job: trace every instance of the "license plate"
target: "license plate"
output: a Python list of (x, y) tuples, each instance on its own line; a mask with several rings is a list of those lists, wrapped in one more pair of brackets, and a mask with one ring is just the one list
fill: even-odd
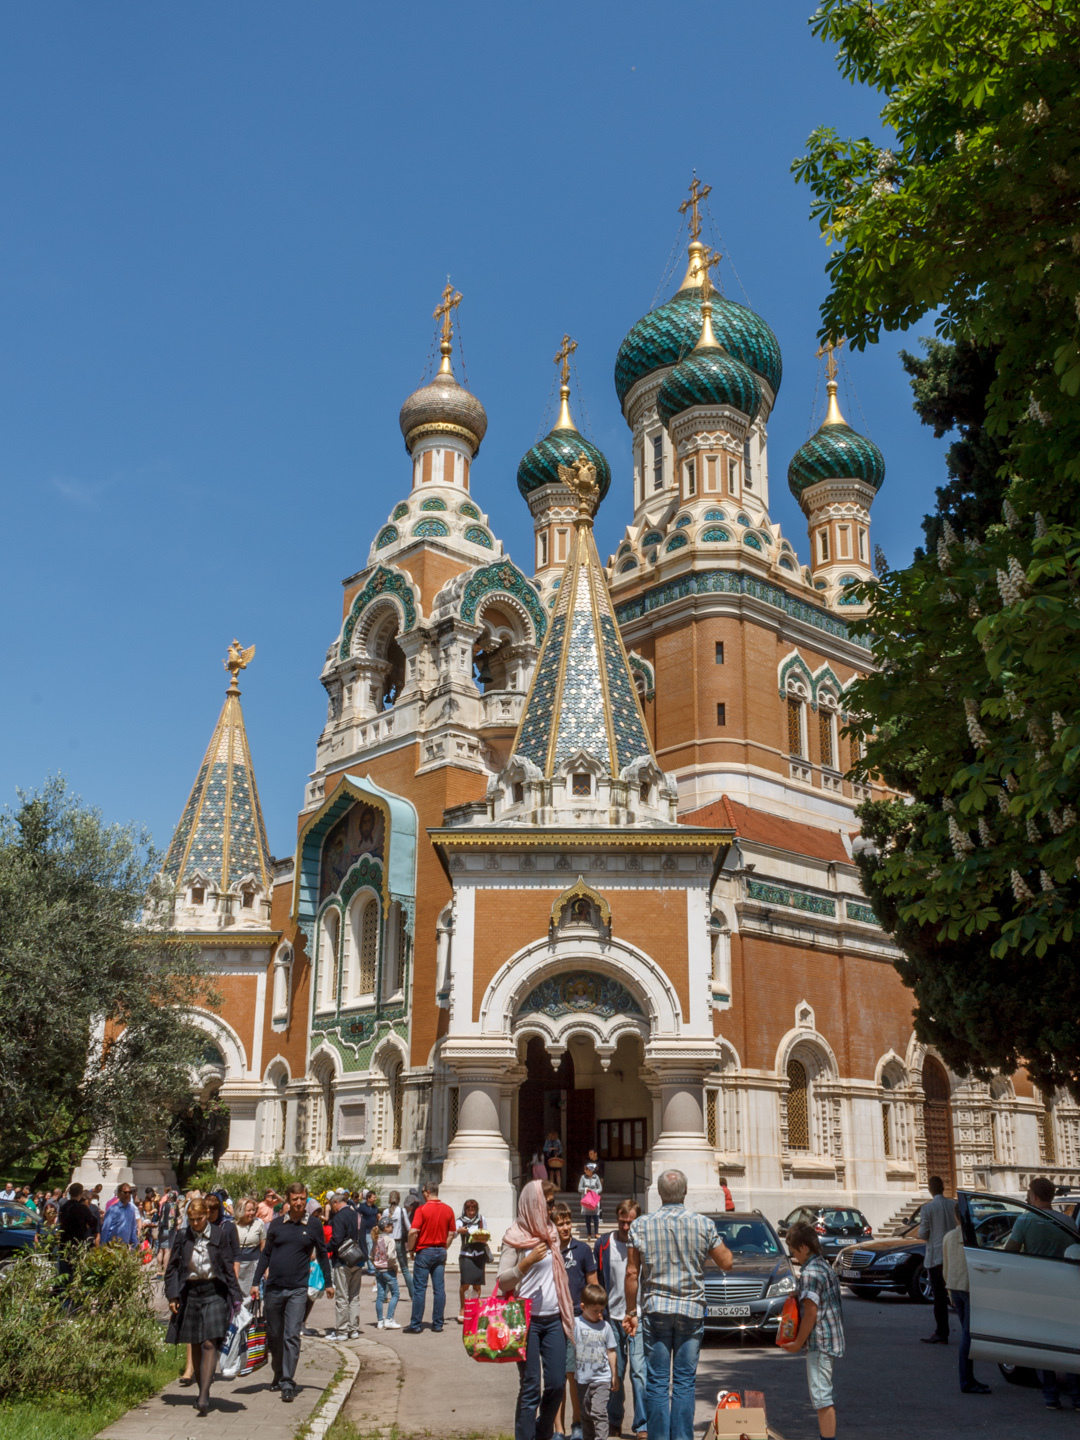
[(751, 1313), (750, 1304), (739, 1305), (732, 1304), (728, 1305), (708, 1305), (707, 1310), (708, 1317), (749, 1317)]
[(860, 1273), (857, 1269), (841, 1268), (841, 1276), (846, 1279), (860, 1279)]

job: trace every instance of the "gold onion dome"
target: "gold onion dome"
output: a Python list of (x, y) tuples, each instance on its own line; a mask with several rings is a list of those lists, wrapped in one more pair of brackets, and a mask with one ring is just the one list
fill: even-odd
[(435, 318), (442, 320), (441, 361), (438, 372), (430, 383), (414, 391), (402, 405), (398, 419), (407, 450), (411, 454), (416, 443), (427, 435), (438, 434), (456, 435), (467, 442), (475, 456), (486, 433), (487, 417), (483, 405), (473, 394), (458, 383), (451, 364), (452, 342), (452, 312), (463, 298), (447, 284), (442, 303), (435, 311)]

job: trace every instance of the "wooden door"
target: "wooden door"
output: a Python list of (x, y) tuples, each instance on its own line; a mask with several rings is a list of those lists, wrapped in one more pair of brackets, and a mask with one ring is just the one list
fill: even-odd
[(933, 1056), (927, 1056), (924, 1062), (922, 1080), (925, 1098), (923, 1107), (926, 1144), (927, 1177), (937, 1175), (943, 1180), (946, 1194), (955, 1194), (955, 1165), (953, 1141), (953, 1125), (951, 1111), (951, 1092), (948, 1077), (942, 1065)]
[(583, 1171), (589, 1148), (595, 1147), (595, 1092), (589, 1089), (567, 1091), (566, 1096), (566, 1144), (567, 1158), (566, 1177), (563, 1182), (563, 1190), (574, 1190)]

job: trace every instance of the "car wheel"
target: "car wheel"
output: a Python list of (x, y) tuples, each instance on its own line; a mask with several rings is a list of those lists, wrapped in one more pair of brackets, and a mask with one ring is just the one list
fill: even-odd
[(853, 1285), (847, 1287), (855, 1297), (862, 1299), (872, 1299), (880, 1294), (881, 1287), (870, 1285)]
[(1032, 1388), (1038, 1387), (1041, 1383), (1035, 1369), (1008, 1364), (999, 1364), (998, 1368), (1006, 1381), (1011, 1384)]
[(914, 1301), (920, 1303), (930, 1303), (933, 1299), (933, 1292), (930, 1277), (924, 1265), (920, 1262), (916, 1267), (909, 1282), (908, 1291), (910, 1298)]

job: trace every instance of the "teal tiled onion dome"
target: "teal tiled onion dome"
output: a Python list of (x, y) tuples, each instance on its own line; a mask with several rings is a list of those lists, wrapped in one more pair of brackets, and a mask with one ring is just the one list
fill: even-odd
[(554, 429), (544, 438), (526, 452), (519, 465), (517, 473), (517, 484), (522, 496), (527, 499), (530, 493), (543, 485), (559, 483), (558, 468), (560, 464), (566, 467), (572, 466), (583, 452), (596, 468), (596, 477), (599, 488), (599, 503), (605, 497), (611, 482), (610, 466), (602, 452), (575, 429), (566, 427)]
[[(650, 312), (633, 326), (621, 344), (615, 365), (615, 387), (621, 405), (636, 381), (658, 369), (676, 364), (694, 348), (701, 333), (701, 289), (694, 287), (681, 289), (670, 301)], [(717, 341), (731, 354), (768, 383), (775, 397), (779, 389), (782, 376), (782, 360), (778, 342), (770, 327), (749, 308), (713, 293), (712, 325)]]
[(666, 376), (657, 398), (657, 410), (665, 427), (678, 415), (696, 406), (726, 404), (753, 420), (760, 409), (763, 399), (760, 383), (750, 369), (718, 345), (695, 349)]
[(858, 479), (876, 489), (880, 488), (885, 476), (885, 463), (881, 452), (873, 442), (860, 435), (845, 423), (831, 423), (823, 426), (797, 450), (789, 465), (788, 482), (791, 492), (798, 498), (808, 487), (828, 479)]

